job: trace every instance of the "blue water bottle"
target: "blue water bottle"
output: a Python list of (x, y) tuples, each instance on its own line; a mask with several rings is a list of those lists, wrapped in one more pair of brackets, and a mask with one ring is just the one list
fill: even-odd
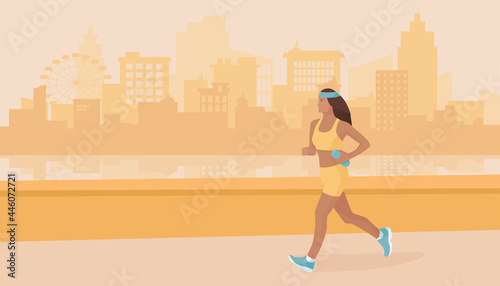
[[(335, 159), (341, 158), (340, 157), (341, 155), (340, 151), (336, 150), (333, 150), (331, 153), (332, 157)], [(347, 167), (350, 165), (350, 161), (348, 159), (348, 161), (340, 163), (342, 166)]]

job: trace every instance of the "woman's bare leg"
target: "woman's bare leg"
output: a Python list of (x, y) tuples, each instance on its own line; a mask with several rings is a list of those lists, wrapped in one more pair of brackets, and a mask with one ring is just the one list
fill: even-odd
[(353, 224), (357, 226), (375, 238), (378, 238), (380, 230), (374, 225), (366, 218), (362, 216), (353, 213), (351, 210), (344, 192), (343, 191), (338, 200), (334, 206), (335, 209), (341, 218), (345, 223)]
[(319, 252), (325, 236), (327, 229), (327, 219), (329, 214), (334, 207), (339, 198), (339, 197), (332, 196), (322, 193), (316, 207), (315, 214), (315, 229), (313, 241), (308, 255), (310, 258), (315, 259)]

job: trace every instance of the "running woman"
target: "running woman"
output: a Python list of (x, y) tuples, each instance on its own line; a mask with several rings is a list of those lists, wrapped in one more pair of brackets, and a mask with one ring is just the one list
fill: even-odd
[[(379, 229), (366, 218), (352, 212), (344, 192), (344, 188), (348, 175), (348, 169), (340, 164), (353, 158), (365, 151), (370, 145), (369, 141), (358, 131), (352, 127), (351, 114), (345, 101), (335, 90), (327, 88), (322, 90), (319, 94), (318, 105), (318, 111), (322, 113), (322, 118), (311, 121), (309, 146), (302, 149), (302, 155), (313, 155), (318, 154), (320, 166), (320, 175), (323, 185), (323, 190), (315, 210), (315, 230), (312, 244), (307, 255), (300, 257), (288, 256), (291, 262), (305, 271), (310, 272), (314, 269), (316, 256), (319, 252), (327, 231), (327, 218), (333, 207), (344, 222), (356, 225), (376, 239), (382, 246), (386, 257), (392, 253), (392, 233), (389, 227)], [(349, 153), (341, 151), (343, 140), (347, 135), (359, 143), (358, 147), (353, 151)], [(332, 155), (332, 150), (338, 150), (341, 156), (335, 159)]]

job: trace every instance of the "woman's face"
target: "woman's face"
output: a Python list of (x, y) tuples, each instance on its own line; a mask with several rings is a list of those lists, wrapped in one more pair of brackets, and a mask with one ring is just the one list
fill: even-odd
[(329, 103), (327, 98), (318, 97), (318, 112), (324, 113), (328, 112), (333, 111), (332, 107)]

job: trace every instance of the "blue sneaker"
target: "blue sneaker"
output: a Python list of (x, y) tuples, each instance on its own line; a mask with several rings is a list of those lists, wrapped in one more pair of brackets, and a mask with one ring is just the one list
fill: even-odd
[(291, 255), (289, 255), (289, 260), (294, 264), (300, 268), (308, 272), (311, 272), (313, 269), (315, 265), (315, 262), (309, 262), (306, 260), (306, 256), (300, 257), (295, 257)]
[(382, 246), (384, 250), (384, 256), (388, 257), (392, 252), (392, 241), (391, 243), (392, 234), (391, 230), (388, 226), (387, 228), (384, 228), (380, 229), (383, 235), (382, 238), (376, 240), (382, 245)]

